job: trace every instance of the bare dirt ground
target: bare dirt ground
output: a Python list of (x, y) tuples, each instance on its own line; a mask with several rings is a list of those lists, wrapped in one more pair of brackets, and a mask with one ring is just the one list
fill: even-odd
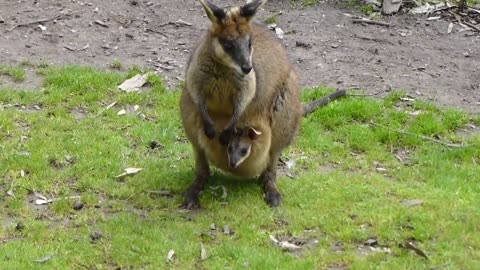
[[(290, 1), (277, 1), (271, 0), (259, 14), (257, 20), (263, 22), (268, 16), (277, 15), (279, 27), (286, 32), (283, 41), (298, 72), (302, 86), (326, 85), (335, 87), (341, 84), (347, 87), (358, 87), (368, 94), (381, 96), (390, 90), (403, 89), (411, 96), (434, 101), (442, 105), (459, 107), (474, 113), (480, 113), (480, 34), (470, 31), (459, 31), (462, 27), (455, 25), (451, 33), (447, 34), (449, 21), (445, 19), (427, 21), (425, 16), (401, 14), (381, 19), (391, 23), (391, 27), (372, 25), (353, 24), (351, 18), (343, 14), (353, 11), (340, 8), (337, 4), (322, 4), (312, 7), (292, 6)], [(190, 0), (117, 0), (109, 1), (91, 0), (87, 2), (73, 0), (19, 1), (0, 0), (0, 63), (18, 64), (23, 60), (34, 62), (44, 60), (52, 64), (74, 64), (93, 65), (104, 69), (117, 58), (124, 66), (136, 65), (153, 68), (166, 77), (169, 86), (173, 87), (183, 79), (185, 66), (189, 53), (209, 23), (198, 1)], [(33, 72), (29, 72), (22, 87), (39, 88), (40, 81)], [(15, 27), (15, 25), (42, 19), (51, 19), (57, 16), (56, 20)], [(7, 77), (0, 76), (0, 87), (12, 84)], [(213, 1), (217, 3), (234, 4), (240, 1)], [(311, 46), (296, 46), (298, 40)], [(47, 28), (42, 30), (39, 24)]]

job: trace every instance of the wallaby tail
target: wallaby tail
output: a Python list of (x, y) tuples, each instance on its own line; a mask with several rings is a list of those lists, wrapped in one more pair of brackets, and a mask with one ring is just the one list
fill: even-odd
[(344, 89), (337, 89), (337, 91), (327, 96), (320, 99), (315, 100), (307, 104), (303, 105), (303, 116), (305, 116), (312, 112), (318, 108), (324, 106), (330, 102), (346, 95), (346, 90)]

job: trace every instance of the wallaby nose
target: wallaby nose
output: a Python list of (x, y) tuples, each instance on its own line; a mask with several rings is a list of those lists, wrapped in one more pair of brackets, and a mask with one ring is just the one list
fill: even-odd
[(234, 161), (230, 161), (229, 163), (231, 164), (229, 164), (231, 168), (235, 169), (237, 166), (236, 162)]
[(242, 70), (244, 74), (248, 74), (252, 69), (253, 68), (250, 64), (246, 64), (242, 66)]

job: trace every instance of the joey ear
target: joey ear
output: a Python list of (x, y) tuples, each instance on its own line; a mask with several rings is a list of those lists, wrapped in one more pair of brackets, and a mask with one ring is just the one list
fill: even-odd
[(258, 137), (263, 133), (251, 127), (249, 127), (247, 132), (248, 136), (251, 140), (255, 140), (259, 138)]
[(226, 15), (223, 9), (210, 2), (209, 0), (199, 0), (206, 12), (208, 17), (212, 23), (218, 23), (225, 18)]
[(240, 15), (245, 18), (249, 20), (253, 18), (253, 17), (259, 9), (267, 0), (254, 0), (249, 3), (241, 7), (240, 11)]

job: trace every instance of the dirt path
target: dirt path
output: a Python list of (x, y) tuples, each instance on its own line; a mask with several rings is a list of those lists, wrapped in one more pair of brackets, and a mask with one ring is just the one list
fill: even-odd
[[(427, 21), (421, 16), (400, 15), (383, 18), (394, 26), (388, 28), (380, 26), (352, 24), (350, 18), (342, 13), (349, 12), (332, 5), (322, 4), (315, 7), (291, 7), (288, 1), (270, 1), (259, 15), (259, 21), (283, 11), (278, 17), (278, 24), (286, 33), (284, 40), (304, 86), (310, 86), (322, 84), (335, 87), (340, 84), (350, 87), (358, 87), (373, 95), (383, 95), (391, 89), (404, 89), (412, 96), (435, 101), (439, 104), (460, 107), (472, 112), (480, 113), (480, 36), (469, 31), (459, 32), (458, 25), (447, 36), (448, 20)], [(182, 80), (186, 61), (190, 51), (208, 24), (200, 4), (193, 0), (117, 1), (112, 5), (107, 1), (93, 0), (86, 3), (79, 1), (14, 1), (0, 0), (0, 34), (0, 62), (17, 64), (25, 58), (33, 62), (42, 59), (54, 64), (64, 64), (68, 63), (94, 65), (105, 68), (116, 58), (126, 66), (134, 64), (154, 68), (167, 77), (168, 85), (173, 86)], [(8, 31), (16, 24), (55, 17), (62, 14), (70, 14), (41, 24), (47, 28), (43, 32), (37, 23), (26, 26), (20, 26)], [(28, 77), (27, 85), (38, 88), (39, 81)], [(295, 46), (297, 41), (310, 44), (311, 48)], [(7, 78), (0, 76), (0, 85), (9, 83)], [(238, 1), (221, 1), (229, 3), (238, 3)]]

